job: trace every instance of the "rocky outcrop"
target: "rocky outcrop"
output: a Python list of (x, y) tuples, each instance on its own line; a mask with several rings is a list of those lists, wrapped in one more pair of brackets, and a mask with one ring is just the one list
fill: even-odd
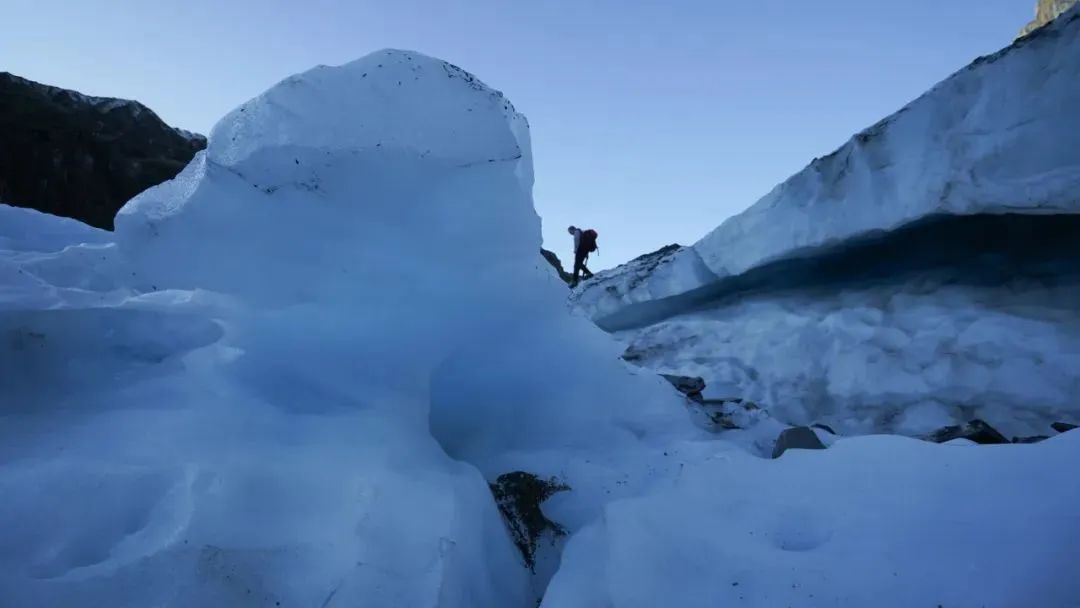
[(713, 430), (725, 430), (746, 429), (758, 423), (763, 419), (768, 417), (768, 413), (764, 411), (755, 403), (739, 398), (732, 398), (728, 399), (708, 399), (701, 402)]
[(778, 438), (775, 445), (772, 456), (774, 459), (778, 458), (788, 450), (793, 449), (810, 449), (814, 450), (825, 449), (825, 446), (810, 427), (793, 427), (783, 431)]
[(1060, 433), (1064, 433), (1070, 431), (1074, 429), (1080, 428), (1080, 426), (1074, 424), (1062, 422), (1054, 422), (1051, 426), (1054, 430)]
[(1022, 29), (1018, 37), (1019, 38), (1025, 37), (1034, 31), (1048, 24), (1077, 4), (1078, 0), (1038, 0), (1036, 10), (1036, 17)]
[(927, 436), (927, 440), (939, 443), (945, 443), (957, 439), (965, 439), (978, 444), (986, 445), (1011, 443), (1006, 437), (982, 420), (976, 419), (963, 425), (949, 426), (934, 432)]
[(573, 276), (565, 270), (558, 256), (554, 252), (541, 248), (541, 256), (555, 269), (561, 279), (569, 285), (572, 282)]
[(704, 379), (700, 377), (696, 377), (661, 374), (662, 377), (670, 383), (681, 393), (682, 393), (692, 400), (699, 401), (703, 399), (702, 393), (706, 386)]
[(170, 127), (148, 108), (135, 101), (85, 96), (77, 92), (41, 84), (2, 71), (0, 75), (0, 202), (76, 219), (100, 228), (112, 229), (114, 215), (128, 200), (145, 189), (174, 177), (207, 142), (204, 137)]
[(1012, 443), (1017, 444), (1028, 444), (1037, 443), (1049, 438), (1047, 436), (1037, 435), (1039, 436), (1021, 437), (1015, 437), (1012, 439)]
[(515, 544), (521, 553), (525, 563), (530, 569), (534, 569), (536, 562), (535, 558), (538, 546), (544, 537), (549, 537), (553, 540), (567, 533), (562, 526), (546, 517), (541, 509), (541, 504), (556, 493), (570, 490), (570, 487), (553, 478), (543, 479), (531, 473), (516, 471), (500, 475), (495, 483), (489, 484), (497, 505), (506, 523)]

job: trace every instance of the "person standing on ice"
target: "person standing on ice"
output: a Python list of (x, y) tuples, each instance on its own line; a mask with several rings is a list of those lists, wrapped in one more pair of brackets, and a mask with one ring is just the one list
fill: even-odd
[(597, 240), (598, 234), (595, 230), (589, 229), (583, 230), (571, 225), (568, 229), (569, 234), (573, 235), (574, 243), (574, 262), (573, 279), (571, 283), (571, 288), (576, 287), (579, 282), (579, 275), (583, 275), (586, 280), (594, 275), (585, 265), (590, 253), (598, 251)]

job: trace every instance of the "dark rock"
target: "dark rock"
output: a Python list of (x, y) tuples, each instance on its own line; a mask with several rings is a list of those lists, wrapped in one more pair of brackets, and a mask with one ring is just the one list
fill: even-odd
[(825, 431), (832, 435), (837, 435), (837, 433), (830, 427), (824, 424), (816, 423), (811, 425), (812, 428), (817, 428)]
[(1074, 424), (1062, 422), (1056, 422), (1051, 424), (1051, 428), (1056, 431), (1060, 433), (1064, 433), (1077, 428), (1080, 428), (1080, 426)]
[(1009, 440), (982, 420), (975, 419), (963, 425), (945, 427), (926, 436), (927, 440), (937, 443), (943, 443), (960, 438), (967, 439), (979, 444), (1003, 444), (1010, 443)]
[(706, 386), (704, 379), (700, 377), (695, 377), (661, 374), (664, 379), (668, 381), (680, 392), (684, 394), (692, 400), (699, 401), (703, 400), (702, 393)]
[(1025, 444), (1036, 443), (1044, 440), (1048, 438), (1047, 436), (1031, 436), (1029, 437), (1013, 437), (1012, 443), (1017, 444)]
[(628, 264), (643, 263), (649, 263), (658, 262), (682, 249), (682, 245), (676, 244), (670, 244), (652, 252), (641, 255), (631, 260)]
[(706, 413), (711, 423), (721, 429), (728, 430), (747, 428), (760, 420), (760, 408), (755, 403), (739, 398), (729, 399), (702, 399), (700, 402)]
[(548, 519), (541, 510), (541, 504), (554, 494), (572, 489), (554, 478), (544, 480), (528, 472), (517, 471), (498, 476), (495, 483), (489, 484), (497, 505), (516, 545), (521, 552), (526, 565), (532, 570), (535, 565), (535, 556), (539, 540), (546, 532), (556, 537), (566, 535), (565, 529), (557, 523)]
[(718, 427), (725, 430), (734, 430), (744, 428), (736, 422), (730, 411), (721, 410), (710, 412), (708, 415), (711, 422)]
[(541, 254), (544, 258), (558, 273), (561, 279), (569, 285), (572, 281), (573, 277), (571, 273), (566, 272), (558, 256), (554, 252), (541, 248)]
[(631, 345), (624, 352), (621, 356), (622, 359), (628, 362), (641, 365), (649, 358), (663, 353), (667, 347), (666, 345), (655, 345), (643, 348)]
[(130, 199), (147, 188), (173, 178), (206, 144), (206, 138), (171, 128), (149, 109), (134, 101), (91, 97), (72, 91), (41, 84), (0, 71), (0, 201), (56, 215), (70, 217), (100, 228), (112, 229), (114, 215)]
[(811, 428), (803, 426), (786, 429), (780, 434), (775, 444), (772, 456), (774, 459), (779, 457), (785, 452), (790, 449), (825, 449), (825, 445), (820, 440)]

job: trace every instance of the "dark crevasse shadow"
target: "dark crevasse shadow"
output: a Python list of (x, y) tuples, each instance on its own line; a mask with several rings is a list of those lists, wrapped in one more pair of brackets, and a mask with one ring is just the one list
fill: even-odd
[(966, 285), (974, 287), (999, 287), (1022, 278), (1044, 287), (1080, 283), (1080, 214), (1034, 215), (1014, 214), (934, 215), (887, 232), (877, 232), (838, 244), (806, 250), (676, 296), (629, 306), (596, 322), (608, 332), (646, 326), (678, 314), (709, 308), (746, 296), (778, 292), (852, 289), (903, 283), (918, 278), (930, 289), (946, 285)]
[(223, 336), (223, 329), (214, 321), (193, 315), (109, 308), (11, 311), (0, 317), (0, 400), (0, 412), (9, 413), (31, 409), (51, 408), (60, 403), (60, 396), (75, 391), (92, 392), (171, 372), (178, 358), (195, 349), (215, 343)]

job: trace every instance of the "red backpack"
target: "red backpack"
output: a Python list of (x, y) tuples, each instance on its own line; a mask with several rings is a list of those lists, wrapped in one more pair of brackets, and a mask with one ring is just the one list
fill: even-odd
[(588, 229), (581, 232), (580, 243), (580, 249), (588, 254), (598, 250), (597, 244), (598, 232), (592, 229)]

